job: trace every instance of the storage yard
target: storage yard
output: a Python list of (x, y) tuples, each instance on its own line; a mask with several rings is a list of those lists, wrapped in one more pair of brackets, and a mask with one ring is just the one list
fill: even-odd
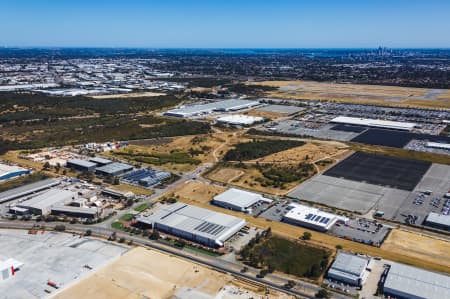
[(422, 225), (430, 212), (442, 214), (448, 213), (447, 202), (445, 196), (450, 189), (450, 166), (419, 161), (356, 153), (325, 172), (312, 178), (295, 189), (288, 195), (291, 197), (364, 214), (378, 211), (380, 217), (405, 223), (417, 225)]
[(69, 234), (39, 231), (35, 234), (29, 234), (24, 230), (0, 230), (0, 261), (9, 258), (13, 258), (23, 263), (19, 271), (15, 272), (14, 276), (0, 283), (0, 298), (42, 298), (58, 292), (55, 288), (49, 285), (49, 281), (60, 289), (67, 287), (107, 264), (127, 251), (127, 247), (105, 241), (85, 237), (73, 236)]

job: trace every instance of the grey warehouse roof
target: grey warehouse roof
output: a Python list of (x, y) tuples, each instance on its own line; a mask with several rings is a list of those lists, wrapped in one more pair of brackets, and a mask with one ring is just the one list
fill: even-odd
[(408, 297), (420, 298), (435, 299), (450, 298), (450, 276), (447, 275), (429, 271), (422, 269), (397, 263), (393, 263), (388, 273), (384, 286), (384, 291), (391, 292), (393, 291), (401, 293)]
[(214, 201), (218, 201), (226, 203), (242, 208), (247, 208), (251, 206), (260, 201), (264, 201), (264, 198), (259, 194), (233, 188), (231, 188), (226, 191), (214, 197)]
[(216, 110), (240, 109), (241, 109), (251, 105), (255, 105), (259, 103), (258, 101), (254, 101), (235, 99), (230, 99), (232, 100), (227, 100), (204, 104), (193, 105), (167, 111), (167, 113), (176, 114), (182, 114), (189, 115), (194, 114), (209, 113)]
[(189, 205), (178, 202), (177, 203), (163, 207), (151, 215), (138, 218), (138, 221), (149, 224), (158, 223), (178, 230), (187, 232), (206, 238), (214, 240), (220, 244), (225, 241), (245, 225), (245, 220), (240, 218)]
[(95, 163), (104, 164), (108, 164), (114, 162), (112, 161), (104, 158), (98, 157), (92, 157), (94, 158), (90, 158), (89, 161)]
[(365, 270), (370, 259), (367, 258), (348, 253), (339, 252), (337, 255), (335, 260), (330, 269), (328, 273), (341, 276), (350, 278), (355, 279), (359, 278)]
[(106, 173), (115, 173), (134, 168), (131, 165), (123, 163), (116, 162), (100, 167), (98, 167), (97, 170), (98, 171)]
[(38, 209), (46, 209), (50, 207), (68, 200), (77, 196), (77, 193), (71, 191), (60, 189), (51, 189), (19, 204), (17, 206), (28, 208), (28, 207)]
[(24, 196), (28, 194), (42, 190), (60, 184), (60, 181), (56, 179), (46, 179), (33, 183), (29, 184), (19, 187), (5, 191), (0, 193), (0, 203), (4, 202), (20, 197)]
[(66, 162), (69, 163), (77, 165), (84, 167), (90, 168), (91, 167), (96, 167), (97, 165), (95, 163), (79, 159), (70, 159)]

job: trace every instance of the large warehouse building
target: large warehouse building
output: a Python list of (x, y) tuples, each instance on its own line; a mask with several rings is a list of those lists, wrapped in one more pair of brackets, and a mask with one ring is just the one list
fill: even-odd
[(214, 102), (205, 104), (192, 105), (170, 110), (163, 114), (167, 116), (182, 117), (191, 117), (205, 115), (210, 114), (214, 112), (221, 112), (236, 111), (253, 107), (260, 105), (259, 101), (253, 101), (236, 99), (227, 100)]
[(450, 276), (398, 263), (392, 263), (386, 277), (383, 287), (384, 296), (392, 296), (396, 298), (421, 299), (435, 299), (450, 298)]
[(97, 165), (96, 163), (91, 162), (79, 159), (68, 159), (66, 163), (66, 167), (76, 170), (84, 172), (94, 172)]
[(161, 231), (186, 239), (212, 247), (222, 247), (226, 241), (244, 227), (246, 224), (245, 220), (240, 218), (181, 203), (176, 203), (162, 207), (154, 213), (148, 216), (142, 216), (137, 219), (138, 223), (143, 226), (149, 226)]
[(372, 260), (369, 258), (349, 253), (343, 252), (339, 252), (336, 257), (334, 261), (327, 274), (328, 278), (343, 282), (351, 285), (358, 286), (362, 286), (365, 282), (369, 275), (369, 270), (371, 267)]
[(248, 213), (252, 213), (252, 207), (261, 202), (270, 203), (273, 201), (266, 198), (259, 194), (238, 189), (234, 188), (231, 188), (226, 191), (218, 195), (213, 198), (212, 203), (221, 207), (237, 211)]
[(9, 201), (28, 195), (47, 189), (60, 184), (60, 180), (56, 179), (46, 179), (40, 181), (15, 188), (5, 191), (0, 193), (0, 203)]
[(361, 126), (380, 128), (400, 130), (406, 131), (410, 131), (416, 127), (417, 123), (402, 122), (383, 120), (376, 119), (358, 118), (352, 117), (340, 116), (331, 120), (332, 123), (345, 124)]
[(77, 193), (71, 191), (60, 189), (55, 188), (44, 192), (37, 195), (29, 199), (19, 203), (17, 206), (24, 209), (28, 209), (32, 214), (43, 215), (50, 215), (52, 207), (63, 205), (70, 203), (73, 199), (77, 197)]
[(132, 170), (133, 166), (128, 164), (117, 162), (113, 162), (115, 163), (108, 164), (104, 166), (96, 168), (96, 174), (106, 176), (117, 176), (125, 173)]
[(250, 116), (237, 114), (233, 114), (231, 115), (227, 115), (217, 118), (217, 123), (232, 126), (249, 126), (256, 123), (264, 121), (263, 117), (254, 116)]
[(289, 211), (283, 216), (283, 221), (305, 227), (313, 229), (319, 231), (327, 231), (338, 221), (347, 222), (348, 219), (337, 215), (322, 211), (318, 209), (294, 203), (291, 203), (288, 207)]
[(16, 166), (12, 166), (0, 163), (0, 182), (5, 180), (13, 178), (30, 173), (30, 170), (26, 169)]

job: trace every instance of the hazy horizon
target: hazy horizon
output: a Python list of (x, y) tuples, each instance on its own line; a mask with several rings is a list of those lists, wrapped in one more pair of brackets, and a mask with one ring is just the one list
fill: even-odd
[(274, 1), (238, 0), (218, 1), (192, 0), (188, 1), (175, 0), (157, 1), (132, 0), (128, 1), (102, 0), (90, 1), (6, 0), (0, 2), (0, 18), (4, 29), (0, 33), (0, 46), (7, 47), (105, 48), (200, 49), (308, 49), (375, 48), (381, 45), (389, 48), (434, 49), (450, 48), (450, 20), (448, 16), (450, 1), (438, 0), (423, 1), (417, 0), (367, 1), (347, 0), (337, 1), (327, 0), (305, 1), (282, 0)]

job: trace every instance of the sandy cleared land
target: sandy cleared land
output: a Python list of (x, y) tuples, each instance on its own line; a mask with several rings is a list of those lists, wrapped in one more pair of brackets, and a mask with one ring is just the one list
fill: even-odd
[(287, 114), (279, 113), (275, 112), (263, 111), (255, 109), (244, 113), (246, 115), (253, 116), (262, 117), (270, 119), (274, 119), (287, 116)]
[(160, 299), (171, 298), (179, 290), (184, 287), (192, 288), (199, 292), (213, 296), (218, 293), (223, 286), (232, 280), (231, 276), (217, 272), (172, 256), (141, 248), (135, 248), (125, 254), (119, 259), (96, 272), (92, 275), (58, 294), (54, 298), (74, 299), (85, 298), (110, 299), (119, 298), (133, 299), (144, 298)]
[(215, 171), (210, 175), (208, 177), (213, 180), (221, 182), (226, 182), (228, 183), (233, 180), (245, 174), (245, 172), (241, 170), (232, 168), (220, 168), (216, 171)]
[(173, 192), (175, 196), (177, 196), (181, 199), (187, 200), (204, 204), (209, 204), (213, 197), (225, 191), (226, 188), (215, 185), (197, 181), (192, 181), (184, 184), (179, 187)]
[(404, 87), (375, 85), (353, 84), (344, 84), (308, 81), (296, 80), (298, 81), (273, 81), (253, 82), (249, 84), (279, 87), (279, 91), (268, 92), (266, 96), (290, 99), (325, 100), (354, 103), (359, 103), (410, 107), (435, 108), (437, 107), (444, 108), (450, 108), (450, 90), (446, 89), (433, 89)]
[(140, 93), (131, 93), (119, 94), (103, 95), (91, 96), (91, 98), (98, 99), (114, 99), (121, 98), (125, 99), (130, 98), (152, 97), (162, 96), (166, 95), (165, 93), (151, 92), (144, 92)]
[(425, 254), (428, 259), (441, 264), (450, 268), (450, 243), (439, 239), (434, 238), (400, 230), (393, 230), (382, 246), (382, 249), (389, 250), (398, 250), (401, 252), (407, 252), (408, 255), (415, 256), (419, 259), (422, 259)]
[[(182, 186), (184, 196), (179, 198), (179, 201), (242, 218), (246, 219), (248, 223), (258, 228), (265, 229), (270, 226), (274, 234), (286, 238), (295, 240), (301, 237), (306, 230), (312, 234), (311, 243), (334, 250), (337, 245), (341, 245), (344, 249), (349, 251), (363, 253), (373, 256), (379, 256), (384, 258), (390, 260), (413, 265), (427, 269), (450, 273), (450, 265), (449, 261), (443, 263), (441, 259), (436, 260), (436, 257), (427, 254), (428, 248), (420, 252), (413, 252), (410, 248), (406, 248), (402, 244), (392, 243), (389, 247), (384, 245), (380, 248), (375, 247), (343, 239), (315, 231), (285, 223), (269, 221), (262, 218), (256, 218), (252, 216), (211, 205), (207, 199), (212, 197), (211, 195), (200, 200), (194, 195), (199, 194), (206, 194), (201, 188), (209, 188), (210, 184), (196, 182), (191, 186), (192, 182)], [(192, 193), (192, 197), (188, 199), (189, 189), (195, 189), (196, 191)], [(439, 243), (446, 248), (446, 256), (450, 250), (445, 243)], [(394, 237), (390, 237), (395, 240), (395, 228), (393, 232)], [(175, 189), (174, 193), (179, 194)]]

